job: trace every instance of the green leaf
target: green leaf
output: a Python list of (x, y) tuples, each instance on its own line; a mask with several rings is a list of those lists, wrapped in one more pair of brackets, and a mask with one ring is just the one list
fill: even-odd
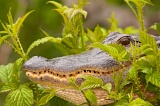
[(54, 96), (49, 102), (50, 104), (54, 104), (51, 106), (76, 106), (72, 104), (67, 101), (64, 100), (56, 96)]
[(28, 55), (31, 50), (35, 47), (40, 45), (41, 44), (48, 42), (48, 41), (56, 43), (61, 43), (61, 38), (47, 37), (43, 37), (45, 38), (39, 39), (38, 40), (33, 42), (29, 47), (26, 54)]
[(147, 57), (142, 57), (138, 59), (137, 62), (137, 63), (139, 67), (138, 68), (140, 69), (151, 68), (151, 66), (149, 62), (146, 58)]
[(11, 8), (10, 7), (9, 12), (7, 15), (9, 23), (11, 26), (11, 28), (13, 24), (13, 20), (11, 12)]
[(87, 29), (87, 34), (86, 34), (89, 40), (93, 43), (98, 42), (102, 42), (103, 39), (104, 41), (105, 36), (103, 32), (102, 31), (101, 27), (100, 27), (98, 24), (94, 30), (94, 32), (93, 32), (89, 29)]
[(154, 50), (155, 54), (159, 51), (158, 50), (157, 44), (154, 38), (148, 34), (146, 33), (141, 31), (139, 37), (140, 35), (140, 42), (143, 44), (149, 44), (153, 50)]
[(10, 35), (6, 35), (2, 37), (0, 37), (0, 44), (1, 46), (2, 42), (4, 42), (9, 36)]
[(1, 90), (0, 92), (4, 92), (17, 89), (19, 85), (20, 80), (19, 76), (20, 78), (20, 74), (21, 70), (20, 71), (23, 61), (23, 60), (21, 57), (19, 60), (18, 58), (14, 64), (9, 64), (5, 66), (3, 65), (0, 66), (0, 78), (4, 84), (4, 85)]
[(159, 87), (160, 87), (160, 73), (158, 72), (154, 72), (154, 73), (146, 75), (146, 81), (151, 83)]
[(15, 82), (10, 82), (8, 83), (3, 86), (2, 87), (0, 91), (1, 92), (8, 92), (8, 91), (17, 89), (19, 86), (19, 84)]
[(98, 43), (94, 43), (89, 46), (91, 47), (95, 47), (100, 49), (108, 53), (109, 54), (115, 59), (119, 61), (128, 61), (130, 58), (130, 56), (125, 47), (119, 44), (106, 44), (108, 45), (104, 44), (97, 42)]
[[(14, 25), (13, 23), (13, 29), (12, 30), (14, 35), (18, 35), (19, 30), (22, 25), (22, 24), (26, 18), (27, 18), (29, 14), (33, 12), (34, 11), (29, 11), (31, 12), (26, 13), (23, 17), (19, 18), (18, 19), (15, 23)], [(11, 23), (10, 22), (10, 24), (11, 24)]]
[(69, 82), (75, 89), (79, 90), (79, 86), (76, 84), (76, 82), (74, 78), (70, 78), (69, 81)]
[(138, 73), (135, 67), (136, 66), (133, 66), (129, 69), (128, 74), (129, 78), (134, 81), (137, 81), (138, 79)]
[(103, 85), (103, 83), (102, 79), (92, 76), (87, 76), (89, 75), (81, 77), (85, 79), (85, 81), (81, 84), (80, 89), (82, 90), (94, 88), (99, 87)]
[(72, 35), (71, 34), (67, 34), (63, 39), (62, 37), (62, 43), (64, 44), (69, 48), (74, 48), (74, 44), (73, 46), (72, 42), (74, 39)]
[(125, 28), (123, 32), (126, 34), (136, 34), (140, 31), (139, 30), (132, 26), (129, 26)]
[(128, 106), (154, 106), (152, 104), (139, 98), (137, 98), (130, 103), (129, 104)]
[(149, 0), (138, 0), (147, 4), (153, 5), (153, 3)]
[(48, 1), (47, 4), (50, 3), (54, 5), (58, 8), (62, 8), (62, 5), (60, 3), (53, 1)]
[(31, 89), (30, 89), (25, 85), (21, 85), (18, 89), (11, 92), (7, 95), (5, 103), (5, 106), (31, 106), (33, 103), (33, 93)]
[(47, 32), (42, 29), (41, 30), (45, 35), (47, 37), (53, 37), (47, 33)]
[(153, 3), (149, 0), (125, 0), (126, 2), (130, 2), (130, 1), (136, 4), (137, 4), (140, 3), (138, 4), (143, 3), (153, 5)]
[(117, 58), (118, 53), (119, 54), (117, 49), (116, 48), (109, 45), (105, 45), (99, 42), (95, 43), (94, 43), (89, 46), (92, 47), (98, 48), (108, 53), (112, 56)]
[(110, 92), (112, 88), (112, 87), (111, 83), (108, 83), (103, 86), (102, 85), (103, 90), (104, 88), (109, 94)]
[(89, 89), (85, 92), (85, 97), (94, 104), (97, 104), (97, 98), (93, 91)]
[(159, 35), (160, 33), (160, 23), (156, 23), (149, 28), (152, 29), (153, 29), (157, 31)]
[(96, 41), (95, 35), (94, 34), (91, 30), (87, 28), (87, 36), (89, 40), (93, 43), (97, 42)]
[(128, 104), (128, 98), (126, 96), (124, 97), (119, 100), (118, 101), (114, 106), (128, 106), (129, 102)]
[(94, 31), (94, 35), (95, 37), (97, 42), (102, 42), (102, 41), (104, 38), (103, 33), (100, 26), (98, 25), (97, 25)]
[(87, 13), (85, 10), (77, 8), (68, 8), (63, 12), (66, 14), (67, 14), (69, 20), (70, 20), (74, 17), (79, 13), (83, 14), (83, 15), (86, 19)]
[(1, 88), (0, 92), (7, 92), (13, 89), (11, 88), (13, 87), (5, 85)]
[(6, 65), (1, 65), (0, 68), (0, 78), (3, 83), (7, 83), (11, 81), (12, 70), (13, 64), (7, 64), (9, 65), (4, 66)]
[[(51, 92), (49, 89), (49, 93), (49, 94), (44, 95), (39, 101), (39, 104), (42, 105), (46, 104), (49, 100), (53, 98), (56, 92), (53, 88)], [(48, 91), (44, 91), (44, 92), (48, 92)]]

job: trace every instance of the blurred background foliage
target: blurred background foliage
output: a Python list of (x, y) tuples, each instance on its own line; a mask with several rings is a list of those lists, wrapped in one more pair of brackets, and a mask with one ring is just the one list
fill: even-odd
[[(51, 0), (0, 0), (0, 20), (3, 22), (7, 22), (7, 14), (11, 6), (12, 12), (13, 17), (16, 21), (18, 17), (22, 16), (29, 11), (34, 10), (25, 21), (19, 35), (20, 35), (20, 40), (25, 51), (26, 51), (30, 44), (34, 41), (45, 36), (41, 30), (42, 29), (51, 35), (55, 37), (61, 36), (61, 34), (63, 27), (63, 21), (61, 16), (55, 11), (51, 11), (54, 7), (50, 4), (46, 4), (46, 3)], [(121, 27), (134, 26), (138, 28), (137, 23), (138, 23), (135, 18), (135, 17), (129, 8), (125, 3), (124, 0), (87, 0), (91, 3), (85, 8), (88, 13), (88, 17), (85, 21), (85, 28), (88, 27), (92, 29), (98, 24), (103, 27), (107, 29), (109, 27), (107, 21), (105, 20), (111, 16), (111, 12), (114, 12), (117, 16), (120, 23), (119, 26)], [(62, 56), (62, 53), (55, 48), (53, 44), (49, 43), (45, 43), (45, 44), (39, 46), (32, 50), (32, 52), (28, 55), (31, 57), (35, 55), (43, 56), (47, 58), (51, 58), (59, 56)], [(159, 23), (160, 21), (160, 5), (159, 7), (160, 1), (158, 0), (150, 0), (153, 2), (154, 6), (149, 6), (145, 8), (146, 24), (148, 27), (154, 24), (155, 23)], [(6, 64), (10, 62), (14, 62), (17, 58), (19, 58), (18, 54), (13, 51), (8, 45), (4, 44), (0, 45), (0, 65), (2, 64)], [(71, 5), (73, 1), (75, 2), (76, 0), (53, 0), (62, 3), (62, 4)], [(3, 106), (5, 94), (3, 94), (3, 98), (1, 94), (0, 95), (0, 106)], [(126, 15), (122, 14), (121, 16), (121, 10), (123, 11), (124, 10), (129, 12), (129, 16), (127, 12)], [(4, 29), (2, 27), (0, 24), (0, 31)], [(129, 19), (129, 21), (128, 22), (125, 18)], [(114, 9), (114, 8), (119, 8), (115, 10)], [(154, 31), (153, 34), (155, 34)], [(100, 13), (102, 14), (97, 14)], [(121, 17), (123, 18), (118, 18)]]
[[(16, 21), (18, 17), (22, 16), (27, 12), (33, 10), (35, 10), (25, 21), (22, 28), (21, 29), (20, 34), (20, 38), (22, 45), (24, 48), (24, 50), (26, 50), (32, 42), (36, 40), (45, 36), (41, 30), (42, 29), (51, 35), (55, 37), (60, 36), (63, 28), (63, 21), (61, 16), (55, 11), (51, 11), (54, 9), (53, 5), (49, 4), (45, 4), (50, 0), (11, 0), (13, 1), (7, 0), (0, 0), (0, 20), (3, 22), (7, 22), (7, 14), (11, 6), (12, 12), (13, 17)], [(108, 24), (106, 20), (108, 18), (111, 16), (111, 12), (115, 13), (116, 18), (120, 18), (118, 20), (120, 24), (119, 26), (121, 27), (132, 26), (132, 22), (133, 23), (137, 23), (137, 22), (134, 15), (133, 14), (127, 6), (124, 0), (89, 0), (90, 4), (85, 8), (88, 13), (88, 16), (85, 22), (85, 28), (88, 27), (92, 29), (98, 24), (106, 28)], [(31, 52), (30, 57), (34, 55), (40, 55), (49, 58), (57, 57), (63, 55), (50, 43), (46, 43), (37, 47)], [(154, 6), (148, 6), (148, 8), (145, 8), (145, 14), (148, 18), (147, 19), (151, 21), (151, 24), (155, 24), (153, 23), (160, 21), (160, 17), (159, 20), (157, 20), (160, 15), (159, 11), (160, 9), (160, 1), (156, 0), (151, 0), (154, 4)], [(5, 45), (1, 45), (0, 50), (0, 64), (6, 64), (9, 62), (14, 62), (18, 57), (18, 55), (12, 50), (6, 48), (10, 48), (4, 44)], [(63, 4), (70, 5), (77, 0), (54, 0)], [(124, 12), (121, 16), (118, 16), (121, 11), (121, 7), (123, 12), (124, 9), (128, 10), (131, 15), (126, 13), (126, 16), (124, 16)], [(130, 18), (131, 17), (135, 20), (129, 20), (129, 22), (124, 18), (126, 17)], [(120, 11), (114, 10), (114, 8), (117, 8), (117, 6), (119, 10)], [(3, 30), (1, 24), (0, 26), (0, 30)], [(133, 26), (137, 27), (137, 25), (133, 24)], [(103, 9), (104, 13), (100, 11)], [(150, 26), (150, 23), (146, 25)], [(100, 15), (97, 10), (99, 10)], [(102, 9), (99, 9), (100, 6)], [(99, 20), (102, 19), (103, 17), (103, 20)], [(94, 15), (97, 14), (99, 15)]]

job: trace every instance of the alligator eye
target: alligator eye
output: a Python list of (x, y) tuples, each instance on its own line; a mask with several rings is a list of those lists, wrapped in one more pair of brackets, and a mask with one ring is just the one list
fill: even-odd
[(124, 37), (120, 38), (117, 42), (119, 44), (126, 45), (130, 44), (131, 40), (129, 37)]

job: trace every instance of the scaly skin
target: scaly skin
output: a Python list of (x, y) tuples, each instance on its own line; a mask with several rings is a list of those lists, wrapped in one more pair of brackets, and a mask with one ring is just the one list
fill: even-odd
[[(82, 104), (87, 102), (86, 101), (82, 93), (73, 88), (71, 84), (70, 86), (69, 79), (72, 78), (76, 78), (76, 82), (79, 86), (83, 81), (82, 76), (87, 75), (92, 75), (98, 77), (102, 79), (104, 83), (108, 83), (109, 82), (113, 84), (113, 80), (111, 76), (112, 75), (114, 69), (115, 72), (122, 68), (121, 67), (116, 60), (115, 60), (108, 54), (99, 49), (93, 49), (86, 52), (80, 54), (67, 56), (60, 57), (51, 59), (47, 59), (43, 57), (34, 56), (26, 62), (24, 63), (23, 68), (26, 72), (27, 77), (32, 81), (38, 84), (40, 84), (46, 87), (53, 87), (57, 89), (61, 88), (65, 89), (57, 90), (56, 95), (57, 96), (61, 98), (77, 105), (78, 105)], [(138, 35), (133, 35), (121, 34), (117, 32), (116, 32), (109, 34), (106, 38), (102, 43), (104, 44), (119, 43), (127, 47), (130, 43), (130, 42), (133, 43), (138, 40)], [(106, 97), (108, 97), (106, 91), (105, 91), (101, 89), (95, 89), (94, 91), (97, 96), (98, 100), (98, 105), (103, 105), (108, 104), (114, 102), (110, 99)], [(124, 62), (124, 66), (127, 67), (130, 65), (130, 62)], [(123, 77), (125, 77), (126, 73), (126, 71), (123, 72)], [(156, 37), (155, 38), (157, 41), (157, 43), (160, 38)]]

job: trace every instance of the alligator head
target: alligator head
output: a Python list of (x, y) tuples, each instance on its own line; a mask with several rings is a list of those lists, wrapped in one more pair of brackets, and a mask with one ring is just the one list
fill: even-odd
[[(113, 80), (111, 76), (111, 73), (118, 71), (121, 67), (115, 59), (114, 59), (108, 54), (99, 49), (94, 48), (86, 52), (84, 52), (80, 54), (66, 56), (54, 58), (52, 59), (47, 59), (43, 57), (35, 56), (30, 59), (24, 63), (23, 68), (26, 72), (27, 77), (32, 81), (36, 83), (40, 84), (46, 87), (52, 87), (59, 88), (72, 87), (72, 85), (70, 85), (69, 80), (70, 78), (74, 78), (76, 79), (76, 83), (80, 85), (83, 81), (82, 76), (86, 75), (90, 75), (98, 77), (102, 79), (104, 83), (109, 83), (107, 82), (113, 83)], [(117, 32), (113, 32), (106, 37), (102, 43), (105, 44), (118, 43), (123, 45), (126, 47), (130, 45), (130, 43), (134, 43), (136, 41), (140, 42), (139, 41), (138, 35), (135, 35), (121, 34)], [(71, 89), (60, 90), (62, 91), (57, 91), (56, 95), (70, 102), (77, 104), (81, 104), (85, 102), (87, 102), (86, 101), (82, 94), (78, 91), (74, 89), (70, 88)], [(95, 94), (101, 96), (98, 96), (98, 103), (99, 105), (103, 104), (107, 104), (113, 102), (112, 100), (108, 99), (106, 99), (106, 92), (105, 94), (103, 90), (102, 90), (95, 91)], [(127, 68), (130, 64), (130, 62), (125, 62), (124, 64)], [(160, 39), (159, 37), (155, 37), (158, 43)], [(124, 70), (123, 75), (124, 77), (126, 73)]]

